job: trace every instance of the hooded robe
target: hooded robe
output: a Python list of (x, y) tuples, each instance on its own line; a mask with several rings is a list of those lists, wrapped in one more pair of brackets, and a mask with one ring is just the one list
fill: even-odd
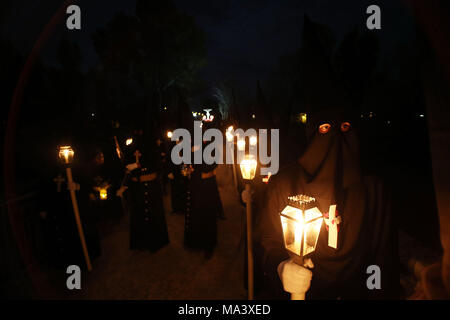
[(136, 134), (133, 138), (133, 143), (127, 149), (126, 160), (126, 164), (137, 163), (138, 167), (131, 172), (127, 184), (129, 188), (128, 193), (130, 216), (130, 249), (147, 250), (154, 252), (160, 249), (169, 243), (169, 238), (163, 203), (160, 173), (161, 167), (159, 154), (157, 152), (155, 136), (147, 129), (147, 133)]
[[(217, 164), (202, 164), (194, 164), (190, 178), (187, 193), (187, 202), (185, 218), (185, 233), (184, 242), (187, 247), (198, 249), (204, 249), (207, 254), (211, 254), (217, 243), (217, 220), (218, 216), (223, 215), (223, 209), (216, 178), (216, 170)], [(213, 127), (213, 124), (204, 123), (203, 130), (207, 130), (209, 127)], [(204, 140), (203, 142), (203, 151), (207, 144)]]
[[(310, 144), (298, 162), (284, 168), (271, 178), (268, 188), (260, 225), (261, 243), (264, 251), (263, 268), (273, 288), (279, 295), (282, 291), (282, 284), (277, 273), (277, 266), (290, 257), (284, 246), (280, 214), (288, 203), (288, 197), (301, 194), (314, 197), (319, 210), (327, 217), (330, 205), (337, 205), (337, 214), (342, 218), (338, 227), (337, 249), (328, 246), (328, 229), (326, 223), (322, 223), (315, 251), (310, 256), (315, 266), (312, 270), (313, 276), (310, 289), (307, 293), (307, 299), (343, 299), (396, 298), (398, 294), (398, 258), (396, 242), (396, 228), (389, 210), (389, 200), (380, 181), (373, 177), (363, 177), (359, 166), (358, 143), (353, 127), (344, 133), (341, 129), (341, 124), (350, 120), (344, 114), (337, 112), (320, 112), (309, 124), (309, 132)], [(370, 290), (366, 283), (370, 275), (366, 271), (370, 265), (377, 265), (381, 271), (381, 289)], [(317, 129), (323, 122), (331, 125), (330, 130), (323, 134)]]

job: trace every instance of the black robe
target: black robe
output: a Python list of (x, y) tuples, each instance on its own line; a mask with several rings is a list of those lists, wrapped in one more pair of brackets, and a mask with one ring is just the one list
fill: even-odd
[[(153, 252), (158, 250), (168, 244), (169, 240), (162, 198), (162, 193), (159, 175), (155, 180), (144, 182), (138, 182), (131, 180), (128, 185), (129, 186), (130, 204), (130, 249), (147, 249)], [(137, 178), (149, 172), (147, 168), (143, 168), (134, 176)]]
[[(312, 270), (313, 276), (311, 287), (307, 294), (308, 299), (333, 299), (396, 298), (399, 283), (397, 265), (395, 226), (389, 213), (389, 202), (380, 182), (375, 177), (366, 177), (361, 182), (349, 187), (343, 208), (337, 208), (342, 217), (342, 225), (338, 233), (338, 250), (328, 247), (328, 230), (323, 222), (315, 252), (310, 255), (315, 266)], [(290, 257), (284, 247), (280, 218), (279, 214), (287, 204), (288, 196), (303, 194), (311, 194), (302, 168), (297, 163), (283, 169), (275, 176), (271, 178), (266, 196), (265, 207), (259, 228), (262, 235), (260, 240), (265, 252), (263, 264), (263, 269), (268, 276), (274, 290), (274, 296), (282, 296), (282, 285), (277, 273), (277, 265)], [(366, 281), (369, 276), (365, 271), (369, 265), (378, 265), (381, 270), (381, 290), (367, 290)], [(327, 212), (327, 208), (322, 208), (321, 212)]]
[(192, 174), (187, 195), (185, 222), (185, 233), (184, 242), (187, 247), (197, 249), (213, 250), (217, 242), (217, 221), (218, 213), (222, 210), (222, 206), (215, 175), (207, 178), (202, 178), (202, 173), (207, 174), (212, 172), (216, 167), (216, 165), (203, 165), (194, 165), (194, 170)]
[[(66, 180), (61, 185), (58, 192), (56, 182), (48, 181), (41, 190), (41, 198), (40, 211), (45, 212), (42, 223), (44, 242), (46, 252), (49, 262), (52, 266), (64, 268), (72, 264), (85, 266), (85, 261), (79, 236), (70, 195), (67, 189), (67, 178), (61, 169), (60, 176)], [(101, 255), (101, 248), (97, 217), (92, 215), (86, 209), (85, 194), (81, 188), (76, 194), (79, 207), (79, 211), (86, 243), (91, 262)], [(78, 176), (74, 170), (74, 180)]]
[[(261, 242), (264, 249), (263, 267), (275, 288), (280, 289), (281, 282), (277, 274), (277, 265), (289, 257), (284, 247), (280, 213), (288, 203), (288, 197), (301, 194), (314, 197), (318, 208), (323, 214), (327, 213), (330, 205), (335, 205), (342, 222), (339, 226), (337, 249), (328, 246), (328, 230), (323, 222), (316, 249), (310, 256), (314, 264), (312, 285), (307, 294), (308, 299), (341, 299), (392, 298), (398, 297), (398, 258), (396, 242), (396, 228), (389, 209), (389, 200), (380, 182), (373, 178), (363, 177), (359, 164), (359, 149), (357, 137), (344, 112), (334, 110), (314, 115), (309, 123), (308, 132), (310, 144), (298, 162), (283, 169), (270, 180), (260, 223)], [(370, 265), (378, 265), (381, 270), (381, 290), (368, 290), (366, 283), (368, 278), (367, 269)], [(321, 131), (322, 124), (327, 124), (329, 129)], [(349, 127), (342, 126), (349, 122)]]
[[(150, 138), (144, 140), (143, 137), (135, 136), (133, 144), (129, 149), (126, 156), (126, 163), (134, 163), (136, 158), (133, 154), (137, 149), (141, 154), (139, 161), (139, 168), (132, 171), (128, 180), (128, 193), (130, 217), (130, 249), (148, 250), (154, 252), (160, 249), (169, 243), (169, 239), (163, 203), (162, 192), (159, 156), (155, 151), (156, 149)], [(146, 176), (152, 174), (156, 176), (152, 181), (142, 181), (142, 176)]]

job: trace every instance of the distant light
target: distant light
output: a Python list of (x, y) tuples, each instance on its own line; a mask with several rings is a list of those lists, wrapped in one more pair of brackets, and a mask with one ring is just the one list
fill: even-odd
[(361, 118), (364, 118), (364, 116), (365, 115), (361, 114)]
[(300, 113), (300, 120), (304, 125), (307, 121), (307, 114), (305, 113)]
[(232, 132), (228, 131), (226, 133), (226, 137), (227, 141), (231, 142), (232, 141), (234, 140), (234, 135), (230, 133)]
[(168, 131), (167, 133), (167, 137), (170, 139), (171, 139), (173, 135), (172, 131)]
[(249, 140), (251, 146), (253, 146), (257, 145), (257, 137), (255, 136), (251, 136)]
[(419, 116), (420, 118), (424, 118), (424, 114), (420, 114)]
[(262, 181), (267, 184), (268, 183), (271, 176), (271, 171), (270, 173), (269, 171), (268, 176), (262, 178)]
[(126, 145), (128, 146), (128, 145), (132, 144), (133, 140), (132, 138), (128, 138), (126, 141)]
[(255, 114), (252, 114), (252, 118), (255, 119), (256, 118)]
[(237, 146), (238, 150), (244, 150), (245, 148), (245, 140), (240, 139), (240, 140), (237, 141)]
[(167, 107), (164, 107), (164, 110), (167, 110)]
[(204, 109), (202, 110), (206, 112), (206, 113), (207, 114), (202, 117), (203, 122), (204, 121), (209, 122), (213, 121), (214, 117), (211, 113), (210, 115), (210, 111), (212, 111), (212, 109)]
[(194, 117), (197, 117), (197, 112), (194, 112), (192, 113)]
[(232, 125), (227, 128), (227, 132), (229, 132), (233, 130), (234, 128)]
[(91, 116), (94, 117), (96, 115), (93, 113), (91, 113)]

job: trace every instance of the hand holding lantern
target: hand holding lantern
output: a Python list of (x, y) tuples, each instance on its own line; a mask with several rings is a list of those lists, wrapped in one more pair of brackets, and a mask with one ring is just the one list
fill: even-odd
[(290, 285), (286, 285), (285, 282), (290, 284), (293, 283), (302, 283), (300, 287), (304, 286), (301, 279), (307, 279), (307, 277), (299, 277), (300, 274), (305, 274), (303, 266), (308, 266), (313, 267), (312, 260), (304, 258), (315, 251), (316, 246), (323, 220), (322, 214), (315, 205), (315, 199), (311, 197), (303, 195), (288, 197), (289, 203), (280, 214), (282, 228), (285, 247), (291, 256), (290, 262), (297, 264), (297, 267), (290, 266), (287, 270), (287, 274), (280, 274), (284, 287), (292, 291), (285, 290), (292, 293), (292, 300), (304, 300), (304, 294), (300, 288), (293, 291)]
[(278, 273), (283, 285), (284, 291), (291, 293), (291, 300), (304, 300), (306, 292), (309, 290), (313, 272), (307, 268), (313, 268), (314, 266), (310, 259), (305, 260), (305, 266), (301, 266), (296, 263), (293, 259), (289, 259), (280, 263), (277, 269)]

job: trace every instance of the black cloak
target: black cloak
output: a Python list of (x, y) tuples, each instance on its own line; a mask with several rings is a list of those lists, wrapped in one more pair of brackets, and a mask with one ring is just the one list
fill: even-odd
[[(204, 249), (207, 255), (212, 253), (217, 243), (217, 220), (218, 216), (223, 215), (223, 209), (216, 178), (215, 171), (217, 164), (209, 164), (193, 164), (193, 171), (189, 182), (188, 193), (188, 198), (185, 219), (185, 233), (184, 242), (186, 247), (196, 249)], [(204, 130), (214, 126), (214, 122), (209, 124), (205, 122), (202, 128)], [(208, 144), (203, 140), (203, 149)]]
[(137, 122), (139, 127), (135, 132), (132, 143), (125, 150), (125, 164), (138, 164), (138, 168), (134, 169), (130, 174), (127, 185), (129, 186), (128, 192), (130, 219), (130, 249), (147, 250), (154, 252), (169, 244), (169, 238), (164, 209), (161, 181), (161, 159), (156, 142), (157, 138), (157, 126), (154, 121), (155, 119), (154, 115), (157, 104), (155, 103), (152, 108), (147, 108)]
[[(323, 214), (327, 214), (330, 205), (336, 204), (338, 213), (342, 220), (339, 226), (337, 250), (328, 246), (328, 231), (325, 223), (322, 224), (315, 252), (310, 255), (315, 266), (312, 270), (313, 276), (311, 287), (307, 294), (307, 299), (343, 299), (396, 298), (399, 281), (397, 267), (398, 263), (395, 227), (389, 211), (389, 201), (379, 180), (373, 177), (365, 177), (361, 174), (358, 152), (358, 143), (353, 127), (344, 133), (340, 128), (343, 123), (352, 121), (345, 114), (338, 112), (321, 112), (310, 121), (308, 130), (311, 143), (298, 162), (283, 169), (271, 179), (267, 190), (266, 201), (259, 226), (261, 236), (260, 240), (264, 250), (263, 267), (276, 289), (280, 290), (281, 282), (277, 274), (277, 265), (290, 257), (284, 247), (280, 218), (279, 214), (289, 202), (287, 197), (302, 194), (314, 197), (318, 208)], [(368, 277), (367, 268), (371, 265), (378, 265), (381, 271), (381, 290), (369, 290), (366, 284)], [(320, 133), (318, 129), (323, 122), (332, 125), (328, 133)]]

